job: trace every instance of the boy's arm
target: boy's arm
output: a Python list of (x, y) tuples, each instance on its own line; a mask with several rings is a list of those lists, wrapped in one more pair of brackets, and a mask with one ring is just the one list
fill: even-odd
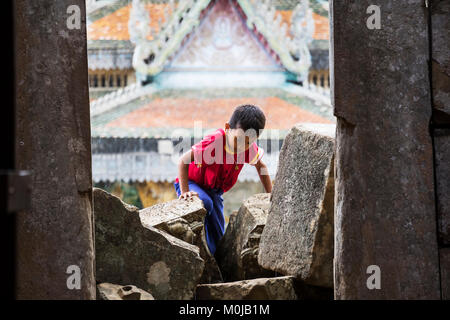
[(192, 196), (197, 195), (198, 197), (197, 193), (193, 191), (189, 191), (188, 179), (189, 169), (189, 165), (193, 160), (194, 162), (194, 155), (191, 149), (189, 151), (183, 154), (180, 159), (178, 165), (178, 176), (180, 188), (180, 194), (179, 199), (186, 199)]
[(263, 185), (265, 190), (267, 193), (271, 193), (272, 189), (272, 183), (268, 171), (267, 167), (262, 160), (259, 160), (255, 165), (255, 167), (258, 173), (260, 180)]

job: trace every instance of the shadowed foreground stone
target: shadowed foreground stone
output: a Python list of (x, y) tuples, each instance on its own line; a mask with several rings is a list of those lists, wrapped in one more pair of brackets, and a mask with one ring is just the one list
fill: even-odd
[(215, 255), (223, 275), (225, 281), (232, 281), (275, 276), (274, 272), (263, 268), (259, 265), (257, 259), (258, 257), (260, 237), (265, 225), (270, 205), (270, 194), (265, 193), (263, 194), (257, 194), (251, 197), (244, 202), (237, 213), (233, 213), (230, 218), (226, 231), (219, 243)]
[[(330, 61), (335, 61), (332, 83), (332, 101), (337, 119), (336, 142), (336, 165), (334, 285), (336, 299), (440, 299), (438, 249), (437, 245), (435, 194), (433, 175), (433, 152), (430, 134), (431, 104), (430, 88), (428, 15), (422, 0), (399, 1), (381, 0), (376, 3), (381, 8), (381, 30), (368, 29), (366, 25), (368, 1), (335, 1), (330, 1), (331, 40), (332, 46)], [(372, 265), (379, 266), (381, 273), (381, 289), (368, 289), (367, 284), (367, 268)]]
[(97, 285), (97, 300), (154, 300), (154, 297), (149, 293), (132, 285), (127, 285), (125, 286), (108, 283), (102, 283)]
[(218, 265), (216, 260), (211, 253), (207, 244), (206, 240), (206, 236), (204, 227), (202, 227), (200, 234), (197, 236), (195, 244), (200, 250), (200, 256), (204, 259), (205, 263), (204, 270), (202, 276), (199, 281), (200, 284), (207, 283), (218, 283), (223, 282), (223, 279), (221, 271)]
[(435, 161), (436, 183), (437, 206), (437, 210), (439, 226), (439, 238), (443, 245), (450, 245), (450, 129), (434, 129), (434, 143)]
[(333, 173), (334, 149), (334, 125), (295, 125), (284, 140), (272, 194), (271, 204), (265, 228), (262, 233), (259, 248), (258, 262), (262, 267), (276, 271), (285, 275), (295, 276), (309, 284), (326, 287), (333, 287), (333, 243), (334, 177)]
[(197, 286), (196, 295), (196, 300), (296, 300), (297, 296), (295, 292), (293, 278), (291, 277), (279, 277), (275, 278), (263, 278), (216, 284), (206, 284)]
[(216, 261), (211, 254), (207, 245), (204, 230), (204, 218), (207, 213), (202, 201), (197, 197), (193, 197), (188, 200), (174, 200), (156, 205), (140, 210), (139, 214), (143, 225), (157, 228), (166, 232), (179, 239), (199, 247), (201, 257), (205, 262), (205, 267), (199, 283), (211, 283), (222, 282), (222, 276)]
[(432, 42), (432, 69), (433, 103), (433, 120), (439, 124), (450, 124), (450, 31), (450, 2), (447, 0), (434, 0), (431, 4)]
[(330, 300), (334, 297), (332, 289), (320, 287), (311, 286), (303, 283), (290, 276), (282, 276), (284, 277), (262, 278), (215, 284), (206, 284), (197, 286), (196, 297), (197, 300)]
[[(11, 15), (11, 28), (14, 20), (14, 34), (7, 35), (14, 38), (15, 75), (10, 81), (15, 82), (16, 123), (15, 150), (15, 168), (31, 171), (30, 188), (30, 206), (28, 210), (18, 213), (15, 234), (17, 239), (16, 244), (15, 294), (17, 299), (36, 299), (40, 300), (57, 299), (95, 299), (94, 254), (94, 233), (92, 199), (91, 143), (87, 54), (86, 24), (85, 20), (86, 0), (44, 0), (38, 1), (16, 0)], [(69, 8), (78, 8), (81, 21), (79, 28), (69, 28), (68, 21), (77, 16), (72, 13), (67, 14)], [(66, 284), (71, 272), (75, 276), (79, 270), (81, 274), (80, 287), (74, 290)], [(2, 148), (2, 160), (7, 151)], [(14, 276), (8, 272), (9, 279)], [(2, 137), (8, 140), (12, 137)]]
[(95, 217), (96, 281), (101, 282), (106, 282), (118, 284), (132, 284), (151, 293), (157, 300), (170, 299), (193, 299), (195, 287), (198, 283), (204, 267), (204, 262), (199, 255), (199, 249), (164, 232), (150, 226), (144, 227), (141, 223), (138, 208), (124, 203), (118, 198), (100, 189), (94, 188), (94, 207)]
[(442, 298), (444, 300), (450, 300), (450, 248), (441, 248), (440, 250), (439, 248), (440, 258), (441, 282)]

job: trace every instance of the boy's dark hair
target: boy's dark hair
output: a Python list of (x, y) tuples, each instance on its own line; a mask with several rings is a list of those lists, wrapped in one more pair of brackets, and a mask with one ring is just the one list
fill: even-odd
[(254, 129), (258, 137), (260, 133), (260, 130), (264, 129), (265, 125), (266, 119), (264, 114), (260, 108), (254, 105), (241, 105), (236, 108), (233, 113), (230, 119), (229, 123), (231, 129), (235, 129), (238, 127), (246, 131), (249, 129)]

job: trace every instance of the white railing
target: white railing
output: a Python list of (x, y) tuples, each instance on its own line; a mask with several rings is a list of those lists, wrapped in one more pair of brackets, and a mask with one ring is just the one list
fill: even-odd
[(330, 88), (326, 88), (319, 86), (315, 85), (312, 83), (305, 82), (303, 86), (300, 86), (292, 84), (286, 84), (283, 89), (291, 93), (298, 95), (302, 95), (315, 101), (319, 102), (324, 105), (331, 108), (332, 107), (331, 102), (331, 98)]
[(91, 116), (95, 116), (112, 109), (118, 106), (129, 102), (141, 96), (150, 94), (154, 93), (157, 89), (151, 85), (147, 85), (143, 86), (139, 83), (135, 83), (125, 87), (117, 90), (95, 100), (90, 103), (90, 108)]
[(114, 3), (118, 1), (119, 0), (86, 0), (86, 13), (89, 14), (96, 10), (100, 8)]

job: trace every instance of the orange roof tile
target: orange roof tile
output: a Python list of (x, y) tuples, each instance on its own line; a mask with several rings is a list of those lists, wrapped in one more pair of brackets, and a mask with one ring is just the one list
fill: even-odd
[[(87, 36), (88, 40), (129, 40), (130, 38), (128, 30), (128, 23), (130, 14), (131, 4), (123, 7), (110, 14), (103, 17), (90, 24), (87, 30)], [(158, 33), (159, 29), (158, 21), (160, 20), (164, 23), (164, 9), (170, 5), (166, 4), (161, 4), (147, 3), (146, 8), (150, 15), (150, 23), (151, 29)], [(148, 39), (151, 40), (153, 36), (149, 36)], [(168, 11), (170, 15), (170, 9)]]
[[(128, 22), (131, 8), (131, 4), (130, 4), (119, 9), (114, 12), (99, 19), (90, 24), (87, 31), (88, 40), (129, 40), (130, 38), (128, 31)], [(147, 3), (146, 8), (150, 15), (151, 22), (150, 23), (151, 29), (158, 33), (158, 22), (160, 19), (164, 23), (164, 8), (168, 6), (168, 4), (161, 4)], [(313, 18), (315, 22), (315, 30), (313, 38), (317, 40), (327, 40), (329, 37), (329, 24), (328, 19), (313, 12)], [(292, 10), (279, 10), (283, 21), (290, 24), (290, 19), (292, 14)], [(151, 35), (147, 39), (152, 40)]]
[(328, 123), (333, 123), (331, 121), (308, 111), (302, 109), (288, 102), (277, 97), (267, 97), (265, 98), (237, 98), (217, 99), (159, 98), (154, 100), (147, 105), (107, 124), (107, 127), (136, 128), (165, 127), (193, 128), (195, 121), (202, 121), (202, 128), (217, 128), (222, 127), (231, 115), (235, 107), (242, 104), (253, 104), (257, 105), (264, 111), (267, 121), (266, 128), (271, 129), (289, 129), (295, 124), (301, 122)]
[[(328, 40), (329, 38), (329, 19), (313, 12), (312, 16), (313, 16), (315, 27), (314, 33), (313, 35), (313, 39), (318, 40)], [(278, 11), (281, 15), (283, 23), (284, 22), (290, 25), (291, 18), (292, 14), (292, 10), (280, 10)]]

